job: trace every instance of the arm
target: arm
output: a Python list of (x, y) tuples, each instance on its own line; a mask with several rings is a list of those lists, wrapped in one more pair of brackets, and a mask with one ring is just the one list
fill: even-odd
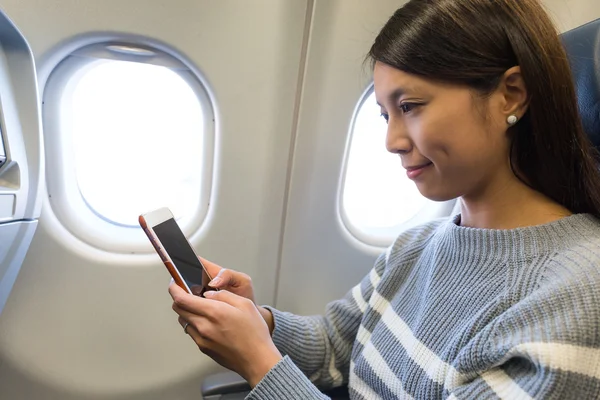
[(302, 317), (270, 308), (273, 316), (274, 326), (272, 333), (273, 341), (284, 357), (264, 378), (250, 394), (249, 399), (273, 399), (277, 398), (296, 399), (328, 399), (313, 385), (317, 385), (323, 389), (340, 386), (348, 382), (352, 346), (357, 335), (363, 314), (376, 284), (380, 279), (386, 267), (386, 259), (383, 255), (378, 258), (372, 271), (342, 299), (331, 303), (327, 306), (325, 316)]

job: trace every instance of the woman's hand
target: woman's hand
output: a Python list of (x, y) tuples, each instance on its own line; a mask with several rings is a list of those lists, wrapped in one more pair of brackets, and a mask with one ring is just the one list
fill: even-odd
[(186, 331), (202, 351), (221, 365), (236, 372), (249, 382), (252, 387), (256, 386), (269, 370), (279, 362), (282, 357), (272, 341), (268, 327), (258, 310), (251, 300), (225, 290), (205, 292), (205, 298), (189, 294), (175, 284), (171, 284), (168, 289), (174, 301), (173, 310), (180, 316), (179, 321), (182, 326), (188, 323)]
[(246, 274), (224, 268), (214, 263), (203, 258), (199, 257), (209, 274), (213, 278), (209, 284), (210, 287), (221, 290), (225, 290), (251, 300), (254, 304), (255, 302), (254, 294), (251, 277)]
[[(246, 274), (232, 270), (224, 268), (206, 259), (199, 257), (209, 274), (213, 278), (209, 284), (210, 287), (221, 290), (225, 290), (250, 300), (255, 304), (255, 300), (251, 277)], [(274, 327), (273, 315), (270, 311), (262, 307), (257, 306), (258, 311), (268, 325), (270, 334), (272, 334)]]

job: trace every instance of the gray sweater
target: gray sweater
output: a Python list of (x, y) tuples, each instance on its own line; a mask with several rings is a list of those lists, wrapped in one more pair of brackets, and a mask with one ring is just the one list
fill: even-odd
[(589, 215), (578, 214), (545, 225), (509, 230), (491, 230), (460, 227), (456, 224), (460, 217), (433, 222), (403, 233), (384, 255), (379, 257), (373, 270), (341, 300), (329, 303), (324, 316), (303, 317), (272, 309), (275, 325), (273, 340), (284, 357), (248, 395), (247, 399), (327, 399), (319, 390), (348, 384), (351, 399), (466, 399), (600, 399), (600, 221)]

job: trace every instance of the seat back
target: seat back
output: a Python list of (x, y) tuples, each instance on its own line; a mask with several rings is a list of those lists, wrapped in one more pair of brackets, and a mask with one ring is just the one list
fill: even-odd
[(587, 24), (562, 34), (561, 37), (570, 62), (577, 93), (579, 109), (585, 131), (595, 147), (600, 150), (600, 18)]

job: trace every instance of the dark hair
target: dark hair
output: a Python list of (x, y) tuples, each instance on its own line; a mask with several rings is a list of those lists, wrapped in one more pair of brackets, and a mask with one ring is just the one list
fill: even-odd
[(391, 17), (377, 37), (369, 53), (370, 58), (409, 73), (443, 82), (465, 85), (485, 95), (496, 89), (504, 73), (513, 66), (520, 66), (530, 101), (528, 110), (516, 126), (509, 131), (512, 137), (511, 164), (515, 162), (517, 176), (531, 187), (576, 213), (590, 213), (600, 218), (600, 176), (597, 153), (584, 133), (577, 106), (577, 98), (567, 57), (555, 27), (538, 0), (411, 0)]

